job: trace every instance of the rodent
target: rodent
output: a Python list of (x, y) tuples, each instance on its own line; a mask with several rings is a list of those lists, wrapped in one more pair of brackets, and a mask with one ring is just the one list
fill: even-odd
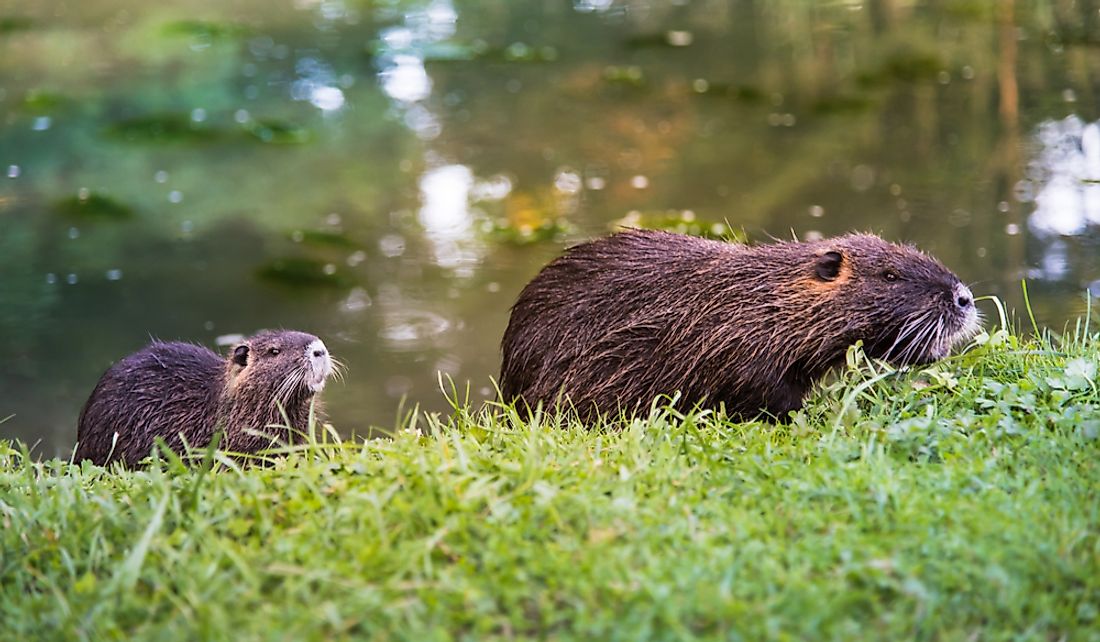
[(314, 335), (295, 330), (262, 331), (236, 344), (225, 358), (204, 347), (189, 343), (156, 341), (115, 363), (101, 377), (81, 411), (78, 422), (75, 461), (89, 460), (101, 466), (117, 460), (133, 468), (149, 455), (158, 436), (177, 454), (184, 449), (183, 439), (192, 449), (208, 446), (217, 429), (224, 432), (218, 448), (235, 453), (253, 453), (279, 442), (297, 442), (297, 432), (307, 428), (311, 407), (320, 412), (314, 401), (337, 364), (322, 341)]
[(946, 356), (952, 347), (974, 335), (981, 326), (971, 290), (937, 260), (909, 246), (890, 243), (872, 234), (853, 234), (812, 242), (783, 241), (749, 246), (658, 231), (629, 230), (572, 247), (542, 269), (522, 291), (514, 305), (502, 343), (501, 393), (505, 402), (517, 402), (530, 413), (540, 404), (549, 412), (570, 408), (583, 419), (645, 410), (658, 396), (679, 393), (678, 408), (723, 406), (731, 416), (785, 421), (789, 412), (799, 409), (810, 387), (832, 367), (843, 364), (848, 347), (861, 340), (866, 354), (900, 365), (927, 363)]

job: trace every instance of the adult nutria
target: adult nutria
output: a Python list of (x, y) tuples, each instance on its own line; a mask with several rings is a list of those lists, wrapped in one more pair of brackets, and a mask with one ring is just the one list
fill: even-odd
[(235, 453), (252, 453), (274, 444), (276, 438), (294, 443), (296, 434), (274, 426), (287, 426), (299, 431), (306, 428), (312, 401), (334, 370), (334, 362), (322, 340), (310, 334), (293, 331), (263, 331), (238, 343), (224, 359), (205, 347), (187, 343), (156, 341), (113, 365), (102, 376), (82, 410), (78, 422), (76, 461), (87, 459), (101, 466), (116, 460), (133, 467), (150, 454), (156, 437), (162, 437), (173, 451), (182, 452), (184, 443), (197, 448), (208, 446), (216, 430), (225, 431), (219, 447)]
[(505, 401), (518, 401), (533, 409), (540, 403), (548, 410), (570, 407), (586, 420), (598, 413), (636, 412), (661, 395), (680, 393), (679, 407), (724, 405), (729, 414), (748, 418), (764, 413), (782, 421), (789, 411), (799, 409), (807, 390), (831, 367), (843, 363), (847, 348), (861, 339), (868, 355), (898, 364), (926, 363), (946, 356), (952, 347), (978, 331), (978, 317), (970, 290), (941, 263), (911, 247), (889, 243), (873, 235), (855, 234), (813, 242), (786, 242), (749, 246), (654, 231), (627, 231), (573, 247), (544, 268), (523, 290), (514, 306), (502, 344), (501, 392)]

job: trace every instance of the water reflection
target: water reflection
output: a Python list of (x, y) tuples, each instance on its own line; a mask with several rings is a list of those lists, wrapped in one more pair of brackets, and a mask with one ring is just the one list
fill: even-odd
[(1041, 236), (1082, 234), (1089, 226), (1100, 225), (1100, 123), (1086, 123), (1074, 115), (1061, 120), (1044, 122), (1040, 125), (1036, 137), (1041, 150), (1028, 165), (1026, 183), (1021, 189), (1024, 200), (1037, 185), (1039, 190), (1034, 198), (1036, 208), (1029, 221), (1031, 230)]
[(1068, 245), (1062, 237), (1053, 237), (1045, 239), (1036, 239), (1038, 247), (1037, 256), (1032, 266), (1025, 271), (1026, 278), (1034, 280), (1057, 281), (1065, 279), (1070, 273), (1070, 266), (1068, 254)]
[(455, 35), (458, 15), (451, 0), (433, 0), (423, 9), (407, 10), (405, 14), (406, 24), (416, 35), (416, 39), (425, 43), (441, 41)]
[(367, 291), (363, 288), (357, 288), (351, 290), (348, 295), (341, 304), (341, 309), (345, 312), (351, 314), (356, 314), (361, 313), (372, 306), (372, 300)]
[[(403, 25), (383, 30), (381, 37), (382, 48), (378, 55), (379, 75), (383, 90), (392, 98), (400, 103), (414, 103), (428, 99), (432, 90), (432, 83), (425, 67), (425, 48), (452, 37), (455, 33), (458, 15), (450, 0), (435, 0), (420, 8), (408, 10), (403, 15)], [(416, 131), (424, 131), (414, 123), (424, 120), (421, 114), (411, 124)]]
[[(331, 66), (316, 58), (307, 56), (298, 59), (295, 66), (295, 71), (299, 78), (291, 84), (291, 95), (293, 99), (307, 101), (322, 110), (328, 112), (334, 112), (339, 110), (345, 105), (345, 96), (343, 91), (340, 87), (336, 86), (337, 80)], [(343, 82), (349, 86), (353, 81), (349, 75)]]
[(595, 12), (603, 12), (608, 10), (615, 4), (615, 0), (574, 0), (574, 6), (575, 10), (582, 13)]
[(384, 328), (380, 333), (380, 337), (386, 341), (391, 349), (402, 351), (421, 351), (428, 347), (436, 344), (436, 340), (447, 332), (451, 327), (451, 323), (443, 317), (435, 313), (425, 310), (403, 309), (385, 314)]
[(425, 234), (432, 244), (437, 265), (447, 268), (458, 268), (455, 273), (461, 276), (469, 276), (480, 257), (473, 242), (473, 221), (469, 206), (470, 191), (474, 183), (474, 176), (468, 167), (461, 165), (448, 165), (427, 170), (419, 181), (422, 203), (418, 217), (425, 230)]
[[(432, 85), (424, 65), (423, 58), (416, 55), (403, 53), (387, 55), (383, 60), (383, 69), (380, 74), (383, 89), (389, 96), (402, 103), (412, 103), (426, 99), (431, 93)], [(384, 37), (384, 42), (391, 44), (390, 40)], [(407, 30), (400, 30), (404, 34), (408, 34)]]
[[(1028, 224), (1039, 253), (1037, 264), (1027, 272), (1029, 277), (1051, 281), (1071, 280), (1077, 274), (1068, 237), (1097, 235), (1100, 224), (1100, 123), (1084, 121), (1075, 114), (1060, 120), (1048, 120), (1038, 125), (1035, 137), (1037, 152), (1027, 164), (1024, 177), (1016, 187), (1017, 199), (1026, 202), (1033, 201), (1035, 208), (1029, 217)], [(1088, 265), (1081, 265), (1081, 271), (1088, 270)]]

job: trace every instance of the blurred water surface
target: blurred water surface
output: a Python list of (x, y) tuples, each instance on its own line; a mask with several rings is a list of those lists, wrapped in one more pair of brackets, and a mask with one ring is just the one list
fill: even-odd
[(1021, 306), (1019, 281), (1027, 278), (1039, 322), (1058, 328), (1084, 311), (1087, 290), (1100, 297), (1100, 16), (1094, 2), (935, 1), (563, 0), (9, 0), (0, 7), (0, 414), (0, 435), (41, 442), (40, 453), (61, 453), (74, 442), (76, 414), (103, 369), (153, 336), (211, 344), (266, 327), (295, 327), (318, 333), (351, 368), (347, 380), (325, 392), (331, 418), (345, 433), (392, 426), (400, 405), (444, 409), (437, 373), (447, 374), (476, 399), (490, 397), (509, 306), (525, 281), (567, 244), (608, 231), (616, 220), (672, 222), (705, 230), (724, 223), (755, 238), (829, 235), (860, 228), (914, 243), (940, 257), (979, 291)]

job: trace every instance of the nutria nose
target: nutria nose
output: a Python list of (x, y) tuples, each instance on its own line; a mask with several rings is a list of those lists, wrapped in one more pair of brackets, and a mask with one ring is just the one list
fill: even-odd
[(953, 294), (954, 294), (955, 303), (959, 308), (966, 309), (972, 305), (973, 301), (973, 295), (969, 288), (961, 284), (956, 284)]
[(315, 368), (326, 369), (331, 359), (326, 345), (319, 339), (314, 339), (306, 348), (305, 355), (311, 362)]

